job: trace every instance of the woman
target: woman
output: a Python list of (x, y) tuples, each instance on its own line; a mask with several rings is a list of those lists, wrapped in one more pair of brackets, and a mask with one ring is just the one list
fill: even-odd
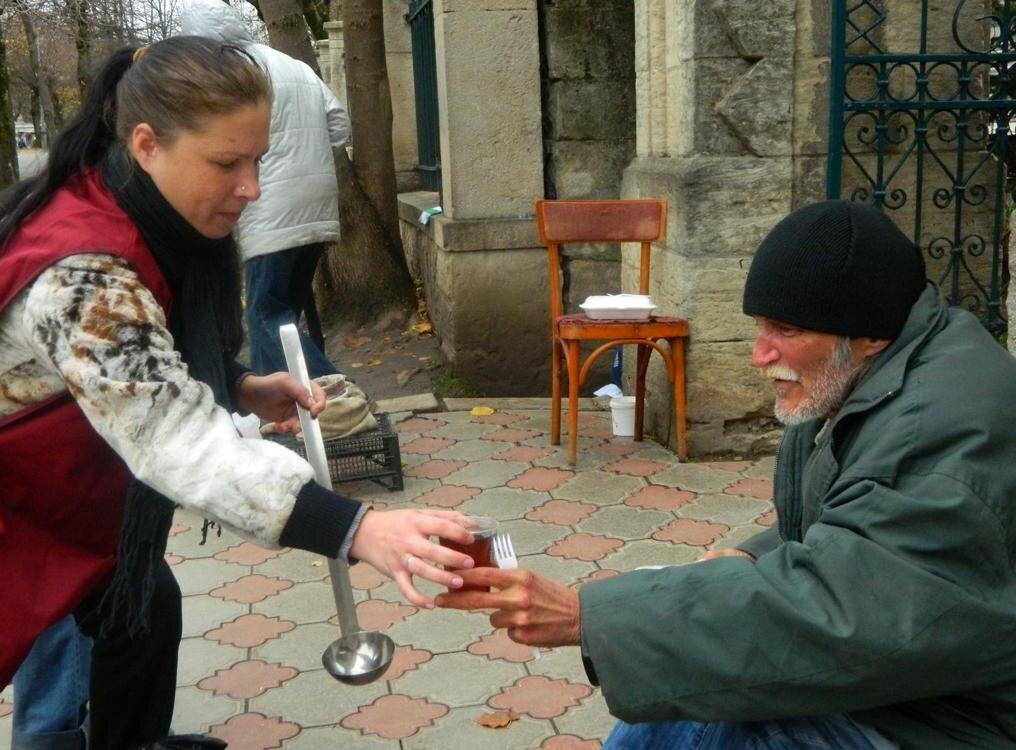
[(0, 684), (5, 684), (39, 632), (71, 611), (85, 633), (95, 638), (90, 689), (91, 748), (120, 750), (156, 743), (170, 730), (180, 629), (180, 592), (163, 558), (174, 502), (193, 509), (264, 545), (300, 547), (323, 555), (361, 558), (395, 579), (407, 599), (424, 607), (433, 603), (413, 587), (413, 574), (455, 588), (462, 579), (433, 566), (469, 567), (469, 558), (430, 542), (430, 534), (468, 543), (471, 537), (448, 511), (374, 511), (316, 485), (309, 464), (277, 444), (239, 439), (226, 409), (250, 410), (272, 421), (294, 421), (294, 399), (317, 414), (323, 406), (322, 393), (312, 398), (286, 373), (256, 377), (233, 362), (241, 342), (237, 255), (230, 234), (245, 205), (258, 198), (258, 161), (267, 149), (271, 88), (263, 72), (238, 48), (193, 37), (179, 37), (139, 50), (120, 50), (107, 61), (76, 118), (56, 141), (45, 172), (15, 187), (0, 205), (0, 471), (0, 572), (5, 592), (0, 614)]

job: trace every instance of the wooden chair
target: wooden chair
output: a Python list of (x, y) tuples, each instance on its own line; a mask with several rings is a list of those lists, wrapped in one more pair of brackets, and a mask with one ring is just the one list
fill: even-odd
[[(684, 341), (689, 335), (689, 322), (683, 318), (653, 317), (645, 321), (594, 320), (583, 314), (565, 315), (562, 306), (560, 268), (560, 246), (567, 243), (641, 242), (639, 294), (649, 294), (650, 244), (665, 236), (667, 201), (657, 199), (596, 201), (537, 200), (536, 211), (540, 241), (548, 247), (552, 322), (552, 444), (560, 445), (562, 374), (567, 369), (569, 408), (569, 462), (576, 464), (579, 389), (586, 380), (593, 364), (602, 353), (627, 343), (637, 346), (636, 381), (635, 440), (643, 440), (645, 379), (652, 350), (658, 351), (664, 360), (673, 391), (678, 456), (683, 460), (687, 459)], [(604, 341), (582, 363), (580, 349), (582, 341)], [(667, 341), (668, 349), (661, 346), (660, 341)]]

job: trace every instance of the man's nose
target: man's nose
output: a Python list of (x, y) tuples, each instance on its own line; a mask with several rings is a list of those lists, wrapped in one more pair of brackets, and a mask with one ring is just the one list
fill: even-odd
[(752, 365), (759, 369), (770, 365), (776, 362), (779, 358), (779, 351), (768, 341), (766, 336), (761, 334), (757, 335), (751, 358)]

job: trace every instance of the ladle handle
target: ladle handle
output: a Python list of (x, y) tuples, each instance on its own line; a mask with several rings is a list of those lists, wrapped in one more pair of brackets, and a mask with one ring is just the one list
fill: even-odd
[[(329, 558), (328, 562), (339, 621), (343, 636), (358, 632), (360, 628), (357, 620), (351, 582), (349, 576), (348, 565), (345, 561)], [(297, 410), (301, 425), (308, 460), (314, 470), (316, 481), (325, 488), (331, 489), (331, 480), (319, 422), (311, 417), (308, 410), (297, 404)], [(280, 326), (279, 333), (290, 375), (310, 391), (310, 380), (303, 353), (298, 331), (294, 324)]]

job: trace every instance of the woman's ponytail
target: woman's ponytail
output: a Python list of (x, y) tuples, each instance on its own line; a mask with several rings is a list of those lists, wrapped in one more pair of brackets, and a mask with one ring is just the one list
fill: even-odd
[(131, 65), (135, 48), (125, 47), (112, 54), (98, 73), (77, 113), (53, 142), (45, 167), (35, 176), (19, 182), (0, 195), (0, 252), (8, 239), (26, 218), (41, 207), (74, 175), (98, 164), (116, 138), (116, 90), (118, 84)]

